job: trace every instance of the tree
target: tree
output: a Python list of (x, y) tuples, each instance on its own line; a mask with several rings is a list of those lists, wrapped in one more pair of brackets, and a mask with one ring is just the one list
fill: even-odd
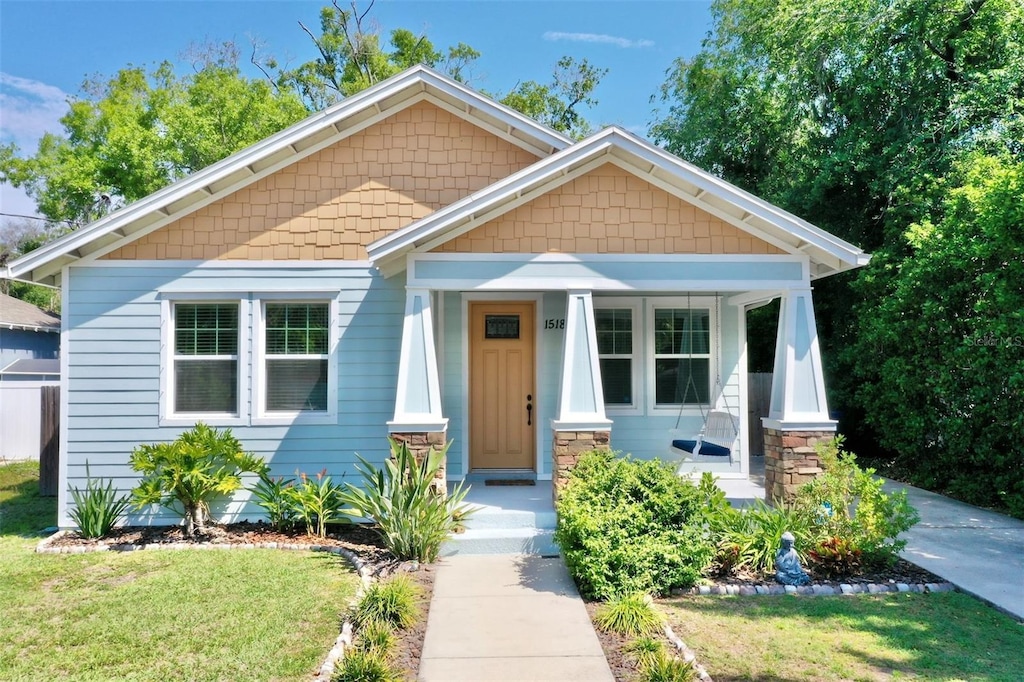
[(310, 111), (318, 111), (410, 67), (421, 64), (439, 69), (457, 80), (465, 80), (472, 65), (481, 56), (478, 51), (461, 42), (441, 53), (427, 37), (402, 28), (390, 32), (389, 52), (382, 46), (380, 28), (367, 18), (374, 5), (372, 1), (361, 12), (353, 0), (349, 9), (343, 9), (337, 0), (332, 0), (332, 5), (320, 10), (320, 34), (315, 33), (300, 21), (299, 26), (307, 33), (320, 55), (292, 69), (284, 69), (275, 58), (268, 58), (264, 64), (256, 63), (279, 89), (296, 91)]
[(578, 111), (580, 106), (593, 106), (598, 103), (591, 94), (608, 70), (594, 67), (585, 59), (578, 61), (565, 55), (557, 63), (550, 84), (544, 85), (531, 80), (519, 83), (510, 92), (499, 98), (500, 102), (517, 110), (554, 129), (580, 140), (591, 132), (591, 127)]
[[(0, 145), (0, 181), (24, 188), (37, 203), (38, 210), (52, 220), (68, 222), (73, 229), (201, 169), (284, 128), (306, 116), (418, 63), (438, 68), (457, 80), (467, 80), (480, 53), (463, 42), (439, 51), (428, 38), (402, 28), (391, 31), (387, 50), (383, 47), (379, 30), (367, 17), (373, 2), (363, 11), (343, 9), (336, 1), (321, 10), (319, 34), (301, 24), (320, 56), (287, 70), (272, 58), (260, 59), (255, 47), (250, 61), (262, 70), (263, 78), (250, 78), (241, 73), (238, 48), (232, 43), (192, 49), (193, 73), (179, 77), (168, 61), (149, 71), (138, 67), (126, 67), (106, 81), (86, 81), (82, 96), (71, 100), (69, 113), (61, 120), (65, 135), (44, 135), (34, 155), (21, 158), (13, 145)], [(527, 80), (505, 96), (507, 103), (557, 129), (580, 137), (590, 128), (579, 110), (597, 103), (591, 95), (605, 71), (567, 57), (559, 61), (550, 86)]]
[(1024, 519), (1024, 460), (1019, 449), (1024, 427), (1024, 209), (1024, 161), (976, 154), (962, 163), (956, 173), (962, 184), (949, 193), (935, 223), (927, 219), (911, 226), (904, 235), (912, 254), (898, 263), (887, 262), (893, 277), (860, 283), (872, 302), (872, 315), (862, 315), (864, 327), (855, 352), (870, 353), (877, 368), (868, 372), (860, 365), (858, 395), (862, 403), (875, 407), (866, 414), (881, 441), (892, 453), (894, 467), (916, 483), (988, 506), (999, 506)]
[(66, 136), (44, 135), (34, 156), (20, 159), (10, 146), (0, 157), (0, 179), (25, 189), (36, 202), (40, 212), (52, 220), (83, 224), (99, 217), (120, 204), (134, 201), (257, 141), (304, 117), (307, 113), (295, 94), (276, 91), (262, 79), (249, 79), (240, 72), (237, 50), (231, 43), (201, 53), (192, 74), (180, 78), (166, 62), (149, 72), (137, 67), (124, 68), (105, 82), (86, 82), (82, 97), (70, 102), (70, 111), (61, 120)]
[[(676, 60), (661, 90), (661, 102), (668, 108), (650, 129), (654, 138), (670, 150), (874, 253), (872, 263), (852, 276), (838, 276), (816, 284), (816, 310), (834, 403), (846, 414), (841, 426), (867, 457), (878, 440), (879, 407), (867, 400), (859, 384), (880, 381), (878, 356), (860, 344), (862, 330), (871, 323), (881, 295), (890, 289), (903, 261), (915, 252), (903, 235), (911, 223), (943, 219), (954, 166), (974, 153), (1020, 157), (1024, 152), (1024, 16), (1024, 5), (1012, 0), (717, 0), (713, 5), (714, 28), (693, 60)], [(910, 401), (899, 412), (906, 414), (922, 407)], [(854, 280), (878, 286), (852, 288)], [(863, 294), (873, 297), (855, 305)]]

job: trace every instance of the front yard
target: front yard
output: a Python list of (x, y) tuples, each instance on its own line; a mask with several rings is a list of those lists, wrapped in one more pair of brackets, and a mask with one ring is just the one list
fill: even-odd
[(838, 597), (685, 597), (658, 601), (675, 632), (692, 650), (717, 682), (740, 680), (974, 680), (990, 682), (1014, 682), (1021, 679), (1021, 652), (1024, 648), (1024, 626), (969, 596), (952, 592), (928, 594), (865, 595)]
[(79, 555), (37, 555), (32, 551), (41, 537), (35, 533), (55, 522), (55, 500), (37, 496), (38, 466), (34, 463), (0, 465), (0, 610), (4, 621), (0, 633), (0, 678), (6, 681), (48, 679), (103, 680), (231, 679), (262, 680), (309, 679), (339, 633), (340, 616), (357, 588), (358, 579), (341, 557), (318, 553), (272, 550), (107, 552)]

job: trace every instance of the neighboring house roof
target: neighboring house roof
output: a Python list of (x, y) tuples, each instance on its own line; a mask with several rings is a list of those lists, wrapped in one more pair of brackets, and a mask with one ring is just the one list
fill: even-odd
[(407, 252), (430, 250), (605, 163), (613, 163), (645, 181), (790, 254), (807, 255), (811, 261), (811, 278), (819, 278), (867, 264), (869, 257), (862, 250), (769, 203), (615, 126), (576, 142), (428, 68), (419, 65), (348, 98), (330, 108), (9, 264), (3, 275), (50, 284), (59, 283), (62, 268), (82, 258), (93, 259), (172, 222), (377, 123), (424, 99), (540, 157), (539, 161), (374, 242), (366, 248), (371, 260), (389, 274), (403, 269)]
[(0, 293), (0, 328), (19, 329), (41, 332), (60, 332), (60, 317), (54, 314), (43, 310), (34, 305), (7, 295)]
[(140, 231), (146, 233), (175, 220), (376, 123), (410, 105), (425, 100), (473, 122), (482, 128), (539, 156), (545, 156), (573, 144), (571, 139), (421, 64), (411, 68), (224, 159), (10, 263), (4, 276), (22, 278), (46, 284), (57, 284), (64, 266), (125, 241)]
[(864, 265), (870, 258), (863, 251), (798, 217), (674, 156), (618, 127), (610, 127), (370, 244), (367, 248), (370, 259), (389, 272), (405, 267), (400, 258), (411, 251), (429, 251), (605, 163), (615, 164), (660, 188), (789, 253), (809, 255), (811, 262), (811, 277), (818, 278)]
[(20, 359), (16, 360), (6, 367), (0, 370), (0, 375), (60, 375), (60, 359)]

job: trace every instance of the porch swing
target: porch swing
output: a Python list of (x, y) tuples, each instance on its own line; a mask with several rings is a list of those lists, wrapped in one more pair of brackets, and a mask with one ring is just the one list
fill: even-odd
[[(688, 346), (687, 379), (680, 401), (680, 408), (674, 428), (670, 430), (670, 454), (682, 457), (680, 468), (689, 462), (718, 463), (726, 462), (733, 464), (733, 449), (739, 429), (721, 383), (720, 354), (716, 353), (713, 359), (715, 363), (715, 386), (706, 409), (694, 380), (693, 363), (693, 345), (691, 336)], [(702, 425), (696, 436), (683, 431), (679, 427), (691, 390), (701, 412)], [(720, 347), (720, 319), (716, 313), (715, 347)], [(687, 309), (691, 310), (689, 292), (687, 298)], [(725, 409), (717, 407), (720, 401)], [(710, 401), (711, 397), (715, 397), (714, 403)]]

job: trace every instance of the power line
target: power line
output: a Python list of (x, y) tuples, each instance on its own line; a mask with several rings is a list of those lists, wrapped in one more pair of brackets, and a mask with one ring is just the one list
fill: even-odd
[(35, 216), (21, 214), (17, 214), (2, 212), (0, 212), (0, 216), (18, 218), (36, 220), (52, 223), (58, 223), (63, 221), (56, 220)]

